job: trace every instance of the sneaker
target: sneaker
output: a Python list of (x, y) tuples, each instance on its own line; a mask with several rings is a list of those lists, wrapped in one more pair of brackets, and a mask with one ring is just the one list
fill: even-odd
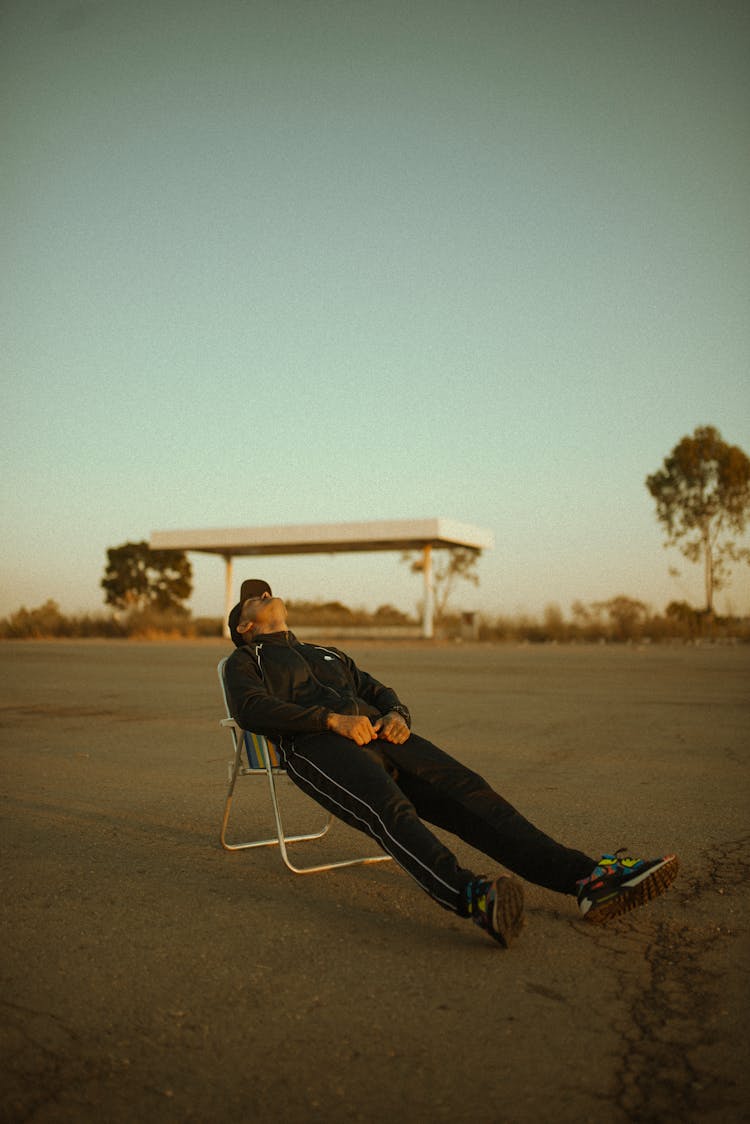
[(603, 855), (593, 872), (587, 877), (577, 882), (577, 897), (579, 908), (586, 920), (595, 923), (603, 922), (643, 905), (666, 890), (677, 875), (679, 864), (675, 854), (650, 860), (621, 857), (625, 853), (622, 848), (613, 855)]
[(520, 932), (523, 925), (523, 890), (519, 883), (506, 876), (501, 876), (492, 881), (484, 877), (475, 878), (467, 887), (467, 894), (469, 902), (469, 915), (475, 923), (504, 947), (508, 948), (513, 940)]

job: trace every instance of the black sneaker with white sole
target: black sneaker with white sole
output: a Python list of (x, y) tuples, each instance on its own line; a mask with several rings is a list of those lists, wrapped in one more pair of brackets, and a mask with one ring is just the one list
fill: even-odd
[(603, 855), (592, 873), (577, 883), (577, 898), (580, 911), (586, 920), (595, 923), (603, 922), (641, 906), (667, 890), (678, 873), (679, 863), (675, 854), (648, 860), (626, 857), (622, 849), (613, 854)]
[(506, 949), (523, 928), (524, 912), (524, 902), (522, 886), (518, 882), (506, 876), (501, 876), (493, 880), (482, 877), (474, 879), (467, 888), (467, 896), (469, 904), (469, 915), (475, 923)]

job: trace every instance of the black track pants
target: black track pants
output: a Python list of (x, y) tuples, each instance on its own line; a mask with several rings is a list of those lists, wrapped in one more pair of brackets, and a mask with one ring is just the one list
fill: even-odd
[(373, 837), (439, 904), (459, 914), (466, 915), (466, 885), (476, 874), (459, 866), (454, 855), (422, 821), (447, 830), (525, 879), (561, 893), (575, 893), (575, 881), (590, 874), (597, 862), (584, 854), (564, 847), (536, 828), (480, 777), (433, 744), (413, 733), (402, 746), (379, 740), (363, 747), (332, 732), (298, 737), (293, 744), (282, 742), (281, 748), (288, 774), (297, 786), (341, 820)]

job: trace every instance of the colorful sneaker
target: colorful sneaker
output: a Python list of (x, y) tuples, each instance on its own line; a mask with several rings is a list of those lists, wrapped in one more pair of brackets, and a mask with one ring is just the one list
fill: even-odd
[(677, 875), (679, 864), (675, 855), (649, 860), (635, 859), (623, 856), (624, 848), (611, 855), (603, 855), (591, 875), (577, 882), (577, 897), (579, 908), (586, 920), (595, 923), (603, 922), (643, 905), (666, 890)]
[(501, 876), (492, 881), (482, 876), (475, 879), (468, 885), (467, 892), (469, 907), (469, 915), (475, 923), (504, 947), (508, 948), (513, 940), (520, 932), (523, 925), (523, 916), (524, 904), (522, 887), (519, 883), (506, 876)]

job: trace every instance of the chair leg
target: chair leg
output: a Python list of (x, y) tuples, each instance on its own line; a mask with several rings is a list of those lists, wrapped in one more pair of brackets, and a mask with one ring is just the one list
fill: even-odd
[[(286, 844), (304, 837), (288, 837), (284, 834), (278, 802), (274, 776), (271, 768), (267, 765), (267, 772), (272, 805), (277, 828), (278, 843), (282, 860), (289, 870), (296, 874), (309, 874), (351, 866), (371, 864), (392, 860), (392, 855), (382, 854), (301, 867), (294, 864), (289, 857)], [(330, 827), (333, 817), (330, 813), (325, 832)]]
[(220, 836), (220, 844), (223, 849), (230, 852), (266, 847), (278, 847), (283, 862), (290, 871), (296, 874), (310, 874), (350, 866), (371, 864), (380, 862), (391, 861), (392, 857), (384, 853), (376, 855), (300, 867), (291, 861), (287, 848), (287, 844), (310, 841), (322, 838), (329, 831), (334, 819), (332, 814), (328, 813), (326, 822), (320, 830), (292, 835), (286, 835), (283, 828), (273, 772), (270, 763), (266, 763), (266, 774), (268, 778), (271, 801), (276, 827), (276, 836), (262, 839), (239, 843), (231, 843), (227, 841), (227, 832), (234, 792), (240, 765), (240, 750), (236, 754), (231, 768), (230, 779), (223, 815)]
[[(223, 849), (230, 852), (269, 846), (282, 846), (284, 842), (299, 842), (315, 840), (324, 836), (330, 829), (334, 817), (329, 813), (327, 820), (322, 828), (316, 831), (284, 837), (279, 832), (279, 821), (277, 816), (277, 836), (241, 843), (229, 843), (226, 838), (234, 791), (238, 773), (238, 766), (236, 761), (233, 766), (229, 787), (225, 803), (220, 834), (220, 843)], [(272, 801), (277, 809), (274, 792)]]
[[(276, 836), (264, 839), (240, 843), (228, 843), (226, 836), (231, 807), (232, 797), (228, 796), (225, 806), (220, 836), (220, 843), (223, 849), (230, 852), (256, 848), (280, 845), (280, 840)], [(312, 833), (303, 834), (287, 837), (286, 842), (296, 842), (313, 840), (321, 838), (329, 830), (332, 816), (322, 830)]]

